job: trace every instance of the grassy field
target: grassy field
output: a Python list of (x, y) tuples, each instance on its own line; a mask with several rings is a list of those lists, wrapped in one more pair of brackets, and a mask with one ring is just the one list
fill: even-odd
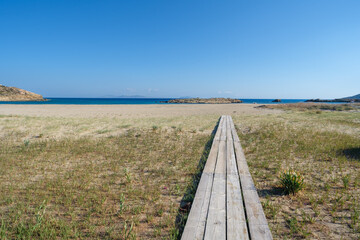
[[(182, 128), (183, 121), (176, 119), (178, 122), (169, 119), (167, 127), (162, 124), (163, 119), (144, 119), (138, 122), (131, 122), (109, 119), (74, 119), (0, 116), (1, 131), (0, 164), (0, 239), (51, 239), (57, 236), (61, 238), (109, 239), (160, 238), (176, 238), (178, 231), (176, 223), (180, 202), (191, 183), (198, 166), (199, 161), (207, 155), (207, 144), (211, 139), (211, 131), (217, 119), (208, 126), (205, 122), (200, 130)], [(187, 119), (196, 123), (196, 119)]]
[[(219, 115), (127, 119), (105, 118), (86, 118), (34, 117), (3, 115), (0, 120), (0, 239), (50, 239), (54, 238), (91, 239), (177, 239), (189, 207), (186, 202), (191, 201), (194, 193), (193, 181), (198, 177), (199, 167), (208, 154), (212, 131), (216, 125)], [(360, 112), (356, 109), (327, 109), (304, 107), (284, 106), (284, 112), (265, 115), (232, 115), (246, 154), (249, 166), (275, 239), (360, 239)], [(277, 177), (282, 170), (292, 168), (302, 173), (305, 178), (305, 188), (295, 196), (282, 194)]]
[[(313, 106), (314, 105), (280, 105), (274, 107), (287, 109), (284, 114), (253, 117), (234, 117), (247, 160), (273, 234), (275, 239), (360, 239), (360, 113), (356, 108), (349, 111), (339, 106), (337, 110)], [(284, 195), (280, 186), (278, 177), (280, 172), (290, 168), (295, 169), (305, 177), (305, 189), (295, 195)]]

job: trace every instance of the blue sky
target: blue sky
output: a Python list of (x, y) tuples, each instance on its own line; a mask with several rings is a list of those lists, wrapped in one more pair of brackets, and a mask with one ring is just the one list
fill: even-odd
[(45, 1), (35, 0), (0, 0), (0, 84), (20, 87), (50, 97), (101, 97), (127, 95), (140, 95), (150, 97), (180, 97), (185, 96), (214, 97), (263, 98), (333, 98), (360, 94), (360, 1), (335, 0), (271, 1), (246, 1), (146, 0), (118, 1), (78, 0)]

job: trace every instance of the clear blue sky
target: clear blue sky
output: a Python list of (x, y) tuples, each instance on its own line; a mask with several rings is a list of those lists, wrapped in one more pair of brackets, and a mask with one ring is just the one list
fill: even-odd
[(97, 97), (127, 95), (141, 95), (149, 97), (177, 97), (181, 96), (259, 98), (336, 98), (360, 93), (360, 0), (351, 0), (252, 1), (141, 0), (51, 0), (0, 0), (0, 84), (19, 87), (50, 97)]

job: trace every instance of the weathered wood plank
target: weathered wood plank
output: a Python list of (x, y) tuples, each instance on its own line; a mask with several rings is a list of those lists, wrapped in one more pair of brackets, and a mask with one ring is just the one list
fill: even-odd
[(219, 173), (215, 173), (212, 192), (211, 195), (208, 215), (206, 224), (205, 233), (205, 239), (212, 239), (217, 240), (226, 239), (226, 205), (225, 200), (226, 188), (225, 190), (226, 181), (225, 174)]
[(200, 180), (193, 202), (182, 237), (183, 240), (198, 239), (203, 239), (210, 201), (210, 197), (213, 184), (214, 172), (218, 153), (220, 136), (222, 132), (222, 128), (224, 127), (224, 118), (221, 118), (219, 124), (218, 128), (213, 141), (211, 149)]
[(220, 116), (220, 120), (218, 124), (217, 130), (214, 137), (214, 141), (218, 141), (220, 140), (221, 130), (221, 129), (224, 125), (223, 126), (224, 121), (224, 117), (222, 116), (221, 118)]
[(205, 234), (204, 239), (215, 239), (217, 240), (226, 239), (226, 119), (223, 115), (224, 119), (224, 127), (221, 134), (219, 148), (214, 177), (213, 186), (211, 194), (209, 209), (206, 223)]
[(233, 174), (229, 174), (227, 177), (227, 235), (227, 239), (249, 239), (249, 237), (245, 215), (245, 212), (241, 195), (240, 185), (239, 180), (237, 175)]
[(220, 117), (224, 119), (223, 122), (223, 129), (222, 127), (221, 131), (222, 129), (221, 134), (220, 140), (225, 141), (226, 141), (226, 116), (224, 116)]
[(192, 204), (190, 213), (188, 217), (184, 231), (182, 235), (182, 240), (199, 239), (203, 239), (203, 238), (208, 210), (211, 191), (212, 186), (213, 182), (213, 173), (203, 173), (194, 199)]
[(207, 160), (204, 168), (203, 172), (210, 173), (214, 173), (218, 152), (219, 147), (219, 143), (222, 132), (223, 133), (222, 129), (224, 128), (225, 118), (223, 117), (221, 117), (219, 123), (217, 130), (217, 131), (213, 140), (212, 146)]
[(245, 215), (245, 213), (241, 191), (238, 172), (236, 164), (235, 154), (234, 149), (234, 145), (231, 128), (231, 118), (229, 115), (227, 118), (227, 190), (226, 194), (227, 204), (227, 240), (238, 239), (249, 239), (249, 237)]
[[(241, 146), (240, 141), (234, 141), (235, 155), (236, 157), (238, 170), (240, 178), (240, 183), (242, 191), (245, 208), (249, 229), (251, 239), (263, 239), (265, 240), (272, 239), (272, 235), (268, 226), (266, 218), (263, 211), (261, 203), (254, 184), (246, 162), (246, 159)], [(236, 134), (235, 128), (231, 127), (233, 136)], [(232, 120), (231, 122), (232, 126), (233, 124)]]
[[(226, 140), (221, 140), (219, 142), (219, 146), (217, 160), (216, 164), (215, 173), (227, 174), (226, 173)], [(226, 139), (226, 130), (225, 132), (223, 131), (221, 135), (221, 139), (222, 138), (224, 137)], [(224, 136), (223, 135), (224, 133)]]
[(251, 234), (251, 239), (256, 240), (264, 240), (273, 239), (272, 236), (271, 232), (269, 228), (268, 224), (262, 225), (249, 224), (249, 230)]
[(235, 125), (234, 124), (231, 118), (231, 121), (230, 126), (233, 138), (234, 141), (236, 142), (240, 142), (238, 135), (236, 131)]
[(234, 149), (234, 144), (230, 127), (230, 117), (227, 117), (226, 120), (226, 129), (227, 129), (226, 133), (227, 137), (226, 140), (227, 154), (226, 158), (227, 164), (227, 174), (234, 174), (238, 175), (238, 171), (237, 169), (235, 156)]

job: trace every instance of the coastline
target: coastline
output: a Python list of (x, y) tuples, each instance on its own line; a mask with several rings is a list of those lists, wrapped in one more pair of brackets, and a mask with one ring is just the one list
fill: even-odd
[(260, 108), (255, 108), (262, 104), (248, 104), (243, 104), (164, 104), (144, 104), (100, 105), (51, 105), (35, 104), (31, 105), (27, 104), (0, 104), (0, 115), (20, 115), (24, 116), (67, 117), (105, 117), (128, 118), (157, 117), (192, 116), (190, 115), (220, 115), (225, 114), (238, 115), (242, 114), (251, 115), (260, 115), (272, 113), (277, 110), (272, 110)]

